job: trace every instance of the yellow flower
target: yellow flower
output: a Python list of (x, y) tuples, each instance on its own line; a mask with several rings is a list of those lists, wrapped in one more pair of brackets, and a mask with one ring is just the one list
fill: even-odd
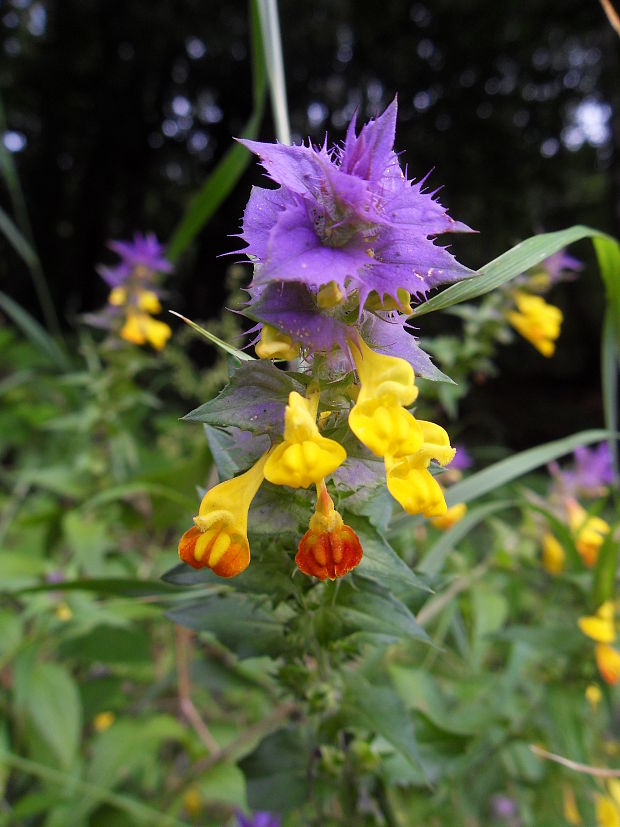
[(156, 293), (154, 291), (139, 289), (136, 294), (137, 298), (137, 305), (140, 310), (150, 314), (156, 314), (161, 312), (162, 308)]
[(414, 384), (415, 378), (413, 368), (403, 359), (375, 353), (360, 339), (358, 346), (351, 343), (351, 349), (361, 384), (360, 392), (348, 418), (349, 426), (358, 439), (377, 456), (404, 457), (417, 451), (422, 446), (423, 434), (420, 425), (404, 406), (412, 404), (417, 396), (418, 391)]
[(579, 627), (584, 634), (593, 640), (599, 643), (611, 643), (615, 640), (616, 636), (614, 621), (614, 605), (612, 601), (605, 601), (594, 615), (579, 618), (578, 623)]
[(169, 326), (163, 322), (154, 319), (145, 312), (129, 309), (125, 323), (120, 332), (120, 336), (126, 340), (135, 344), (141, 345), (147, 342), (152, 345), (155, 349), (160, 350), (164, 347), (172, 332)]
[(70, 621), (73, 616), (73, 612), (66, 602), (61, 602), (56, 606), (55, 611), (56, 617), (60, 620), (64, 622)]
[(397, 288), (397, 294), (396, 299), (388, 295), (382, 299), (375, 291), (372, 291), (365, 304), (366, 309), (373, 311), (387, 311), (396, 310), (409, 316), (413, 313), (413, 309), (410, 303), (411, 297), (409, 292), (403, 288)]
[(595, 655), (597, 666), (601, 675), (606, 682), (611, 685), (617, 684), (620, 679), (620, 653), (610, 645), (606, 643), (597, 643), (595, 650)]
[(98, 733), (104, 732), (111, 727), (115, 719), (114, 713), (110, 711), (104, 711), (96, 715), (93, 720), (93, 728)]
[(459, 503), (447, 509), (448, 510), (443, 515), (436, 517), (431, 520), (432, 524), (437, 528), (441, 530), (448, 530), (458, 523), (465, 515), (467, 511), (467, 505), (464, 503)]
[(250, 551), (247, 535), (247, 524), (249, 507), (263, 480), (265, 465), (272, 449), (269, 450), (247, 471), (239, 476), (215, 486), (206, 493), (201, 503), (198, 516), (194, 518), (195, 525), (184, 534), (179, 543), (178, 552), (181, 559), (195, 568), (208, 567), (221, 577), (232, 577), (241, 572), (249, 565)]
[(415, 453), (403, 458), (385, 457), (385, 463), (388, 489), (404, 510), (411, 514), (422, 513), (428, 518), (447, 514), (447, 507), (442, 489), (428, 470), (432, 458), (442, 465), (446, 465), (454, 458), (455, 450), (450, 446), (449, 437), (445, 430), (434, 423), (417, 420), (423, 434), (423, 444)]
[(564, 818), (570, 825), (580, 825), (582, 822), (578, 809), (573, 789), (567, 783), (563, 787), (563, 812)]
[(607, 785), (608, 795), (596, 795), (596, 809), (597, 827), (620, 827), (620, 782), (616, 779), (609, 779)]
[(545, 570), (552, 575), (557, 575), (563, 570), (565, 562), (565, 552), (563, 547), (559, 541), (550, 532), (546, 532), (543, 538), (542, 553), (542, 563)]
[(261, 359), (275, 359), (292, 360), (298, 357), (300, 349), (298, 344), (294, 344), (291, 337), (278, 330), (274, 327), (264, 323), (261, 333), (260, 340), (255, 348), (257, 356)]
[(516, 291), (513, 296), (518, 310), (507, 312), (506, 316), (511, 325), (545, 357), (551, 357), (555, 350), (555, 342), (559, 336), (563, 315), (560, 309), (548, 303), (541, 297), (520, 291)]
[(602, 699), (602, 692), (599, 686), (595, 683), (588, 685), (585, 691), (585, 696), (588, 703), (592, 710), (595, 712), (599, 704)]
[(293, 391), (289, 396), (289, 401), (285, 411), (284, 441), (273, 450), (265, 466), (265, 478), (276, 485), (287, 485), (295, 488), (306, 487), (318, 483), (338, 468), (346, 458), (346, 450), (334, 440), (323, 437), (320, 433), (316, 423), (318, 403), (318, 393), (312, 394), (308, 399)]
[(317, 304), (320, 309), (329, 309), (341, 304), (344, 298), (344, 295), (335, 281), (331, 281), (320, 289), (317, 295)]
[(203, 804), (203, 798), (199, 789), (196, 785), (191, 785), (186, 791), (183, 797), (183, 804), (185, 809), (190, 817), (195, 818), (200, 814)]
[(109, 303), (115, 306), (121, 306), (126, 304), (128, 296), (128, 292), (125, 287), (117, 286), (112, 289), (109, 295), (108, 300)]
[(589, 517), (587, 513), (577, 501), (570, 499), (567, 504), (570, 528), (575, 538), (575, 545), (585, 565), (591, 568), (596, 564), (601, 547), (610, 528), (609, 524), (600, 517), (593, 516)]

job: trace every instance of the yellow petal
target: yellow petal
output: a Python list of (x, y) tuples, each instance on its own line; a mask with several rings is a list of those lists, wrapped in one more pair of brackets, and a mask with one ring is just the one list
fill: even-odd
[(388, 455), (395, 457), (406, 456), (420, 450), (423, 442), (423, 432), (421, 426), (409, 411), (399, 405), (384, 405), (378, 400), (369, 400), (356, 403), (350, 412), (348, 421), (351, 429), (358, 439), (376, 455), (382, 457)]
[(396, 460), (386, 456), (385, 461), (387, 485), (389, 491), (407, 513), (414, 514), (421, 513), (428, 517), (436, 517), (447, 513), (447, 507), (442, 489), (430, 473), (424, 466), (416, 465), (415, 460), (410, 457)]
[(262, 329), (260, 340), (255, 348), (255, 352), (260, 359), (280, 359), (289, 361), (298, 357), (300, 350), (299, 345), (294, 344), (292, 338), (270, 325), (265, 324)]
[(579, 618), (578, 623), (579, 627), (584, 634), (593, 640), (602, 643), (612, 643), (615, 639), (615, 633), (613, 621), (606, 620), (596, 616), (587, 616)]
[(387, 407), (395, 405), (407, 406), (413, 403), (419, 391), (415, 386), (415, 377), (413, 369), (409, 363), (403, 359), (375, 352), (360, 338), (357, 343), (350, 342), (351, 350), (361, 384), (361, 389), (358, 399), (358, 403), (364, 402), (369, 399), (376, 400)]
[(517, 310), (508, 312), (506, 316), (511, 325), (527, 340), (537, 348), (544, 356), (549, 357), (553, 355), (555, 348), (555, 342), (559, 336), (563, 316), (559, 308), (549, 304), (541, 297), (522, 292), (517, 290), (514, 295)]
[(139, 309), (147, 313), (152, 314), (160, 313), (162, 308), (160, 302), (156, 293), (149, 290), (139, 290), (137, 293), (137, 305)]
[(615, 685), (620, 679), (620, 653), (611, 646), (606, 643), (598, 643), (595, 649), (595, 655), (598, 668), (600, 673), (606, 682), (611, 685)]
[(548, 531), (543, 537), (542, 556), (542, 563), (545, 570), (549, 573), (553, 575), (559, 574), (563, 570), (565, 562), (565, 552), (563, 547), (557, 539)]
[(596, 811), (597, 827), (620, 827), (620, 811), (613, 800), (607, 796), (596, 795)]
[(464, 503), (459, 503), (447, 509), (446, 513), (441, 516), (436, 517), (431, 520), (433, 526), (441, 530), (448, 530), (458, 523), (465, 515), (467, 511), (467, 505)]

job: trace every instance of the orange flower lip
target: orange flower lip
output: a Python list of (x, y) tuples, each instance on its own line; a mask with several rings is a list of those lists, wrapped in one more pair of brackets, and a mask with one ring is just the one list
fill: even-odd
[(307, 575), (314, 576), (322, 580), (328, 579), (333, 580), (347, 574), (360, 563), (363, 553), (360, 542), (356, 534), (350, 526), (343, 524), (331, 531), (318, 531), (311, 529), (304, 535), (299, 544), (295, 560), (300, 570)]
[[(210, 568), (216, 575), (227, 578), (235, 576), (247, 568), (250, 561), (250, 554), (249, 545), (245, 537), (228, 533), (225, 529), (202, 532), (196, 525), (185, 532), (179, 543), (178, 550), (180, 559), (194, 568)], [(222, 551), (223, 546), (227, 547)]]

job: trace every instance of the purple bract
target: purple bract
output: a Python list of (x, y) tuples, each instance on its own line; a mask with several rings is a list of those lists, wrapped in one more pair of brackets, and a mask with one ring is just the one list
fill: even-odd
[(582, 445), (574, 451), (574, 465), (572, 469), (562, 470), (557, 463), (550, 463), (549, 468), (556, 481), (558, 487), (563, 495), (575, 497), (597, 497), (605, 494), (608, 486), (614, 484), (616, 480), (610, 448), (607, 443), (602, 443), (592, 449)]
[(244, 251), (255, 263), (254, 286), (277, 281), (300, 282), (315, 290), (334, 280), (346, 297), (357, 289), (361, 308), (371, 291), (396, 299), (398, 287), (416, 296), (423, 296), (434, 286), (471, 275), (471, 271), (459, 264), (445, 248), (435, 245), (431, 239), (440, 233), (472, 231), (465, 225), (454, 221), (432, 194), (423, 191), (424, 180), (415, 182), (406, 178), (393, 151), (397, 106), (396, 99), (381, 116), (362, 127), (360, 134), (356, 136), (355, 119), (351, 120), (343, 147), (288, 146), (250, 141), (240, 141), (258, 155), (269, 177), (281, 186), (273, 191), (254, 187), (244, 214), (242, 237), (248, 246)]
[(172, 272), (173, 266), (164, 256), (164, 246), (160, 244), (154, 233), (143, 234), (136, 232), (132, 241), (112, 241), (108, 243), (109, 248), (118, 254), (121, 259), (120, 263), (112, 268), (104, 266), (98, 268), (99, 273), (109, 285), (113, 287), (124, 283), (136, 268), (142, 267), (152, 273), (158, 272), (167, 273)]
[(241, 813), (237, 813), (237, 827), (280, 827), (281, 823), (280, 817), (274, 814), (264, 811), (259, 811), (250, 816), (246, 816)]

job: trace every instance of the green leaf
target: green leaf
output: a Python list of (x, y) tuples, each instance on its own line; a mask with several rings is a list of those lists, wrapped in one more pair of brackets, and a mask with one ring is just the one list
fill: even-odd
[(95, 495), (81, 504), (80, 508), (86, 510), (106, 505), (111, 502), (127, 499), (136, 494), (146, 494), (155, 498), (160, 498), (174, 503), (189, 511), (193, 511), (196, 504), (195, 500), (181, 493), (176, 490), (160, 484), (143, 481), (137, 481), (107, 488)]
[(360, 631), (380, 636), (384, 642), (389, 639), (395, 641), (402, 638), (416, 638), (428, 642), (428, 635), (418, 624), (413, 614), (405, 605), (386, 589), (357, 577), (352, 577), (350, 581), (341, 583), (334, 606), (335, 613), (344, 625), (355, 632)]
[(578, 225), (561, 231), (541, 234), (528, 238), (480, 269), (475, 275), (448, 288), (426, 302), (419, 305), (414, 309), (413, 318), (482, 296), (541, 262), (549, 256), (570, 244), (583, 238), (602, 239), (617, 246), (615, 240), (597, 230), (584, 226)]
[(209, 595), (199, 600), (168, 611), (167, 616), (174, 622), (192, 629), (211, 632), (217, 639), (240, 657), (252, 657), (258, 655), (280, 655), (285, 649), (284, 629), (282, 624), (271, 614), (259, 608), (256, 602), (243, 596), (232, 593), (221, 595)]
[(263, 740), (256, 751), (242, 761), (240, 765), (246, 777), (248, 803), (254, 811), (284, 811), (302, 806), (308, 799), (309, 768), (311, 749), (304, 739), (299, 726), (287, 728), (274, 733)]
[(61, 583), (37, 585), (14, 589), (8, 589), (14, 594), (24, 594), (42, 592), (64, 592), (83, 591), (123, 597), (150, 597), (160, 595), (173, 595), (179, 592), (172, 586), (156, 581), (140, 580), (136, 578), (94, 578), (89, 579), (66, 581)]
[[(601, 378), (605, 424), (610, 433), (618, 430), (618, 358), (617, 335), (612, 310), (609, 306), (605, 313), (601, 343)], [(608, 439), (614, 467), (618, 475), (619, 464), (617, 439)]]
[(354, 515), (346, 514), (345, 522), (352, 527), (357, 534), (363, 549), (363, 555), (362, 560), (356, 570), (357, 575), (373, 581), (398, 593), (410, 588), (428, 591), (428, 587), (422, 582), (398, 555), (379, 531), (366, 520)]
[(66, 356), (53, 339), (37, 321), (4, 292), (0, 292), (0, 307), (35, 346), (51, 360), (55, 366), (65, 369), (70, 366)]
[(620, 554), (620, 545), (613, 529), (607, 535), (601, 547), (594, 572), (592, 591), (592, 608), (597, 609), (604, 601), (615, 599), (617, 573)]
[(32, 247), (6, 212), (0, 207), (0, 230), (17, 253), (23, 260), (29, 268), (38, 264), (38, 257)]
[(424, 556), (417, 567), (418, 571), (431, 576), (436, 576), (440, 572), (447, 557), (462, 539), (475, 527), (493, 513), (507, 508), (514, 507), (516, 501), (510, 500), (487, 503), (468, 513), (461, 520), (440, 536)]
[(56, 756), (61, 767), (68, 768), (73, 762), (76, 756), (79, 744), (82, 721), (82, 711), (77, 685), (68, 670), (57, 663), (37, 662), (28, 670), (21, 673), (24, 685), (16, 689), (28, 718)]
[(342, 704), (343, 712), (348, 719), (350, 725), (358, 729), (368, 729), (371, 733), (382, 736), (416, 768), (421, 767), (413, 723), (403, 702), (393, 688), (384, 686), (373, 686), (359, 674), (348, 672), (344, 674), (345, 688)]
[(225, 342), (218, 337), (191, 320), (173, 310), (168, 311), (182, 320), (195, 331), (214, 345), (240, 362), (249, 361), (256, 361), (254, 357), (247, 353)]
[(449, 506), (462, 502), (467, 502), (502, 486), (559, 457), (572, 452), (575, 448), (604, 440), (611, 436), (608, 431), (598, 429), (585, 431), (526, 450), (506, 459), (502, 460), (483, 470), (473, 474), (449, 488), (446, 495), (446, 500)]
[[(174, 263), (217, 210), (233, 189), (251, 160), (251, 153), (239, 144), (234, 144), (226, 153), (201, 188), (190, 201), (184, 216), (175, 230), (167, 248), (167, 258)], [(266, 88), (265, 65), (260, 26), (255, 2), (250, 2), (253, 87), (253, 110), (249, 119), (241, 131), (242, 136), (249, 139), (256, 139), (264, 109)]]
[(276, 434), (281, 437), (284, 424), (284, 411), (291, 391), (303, 392), (302, 386), (284, 372), (279, 370), (268, 360), (241, 365), (231, 378), (230, 382), (216, 398), (185, 415), (184, 420), (202, 422), (217, 426), (232, 426), (256, 434)]

